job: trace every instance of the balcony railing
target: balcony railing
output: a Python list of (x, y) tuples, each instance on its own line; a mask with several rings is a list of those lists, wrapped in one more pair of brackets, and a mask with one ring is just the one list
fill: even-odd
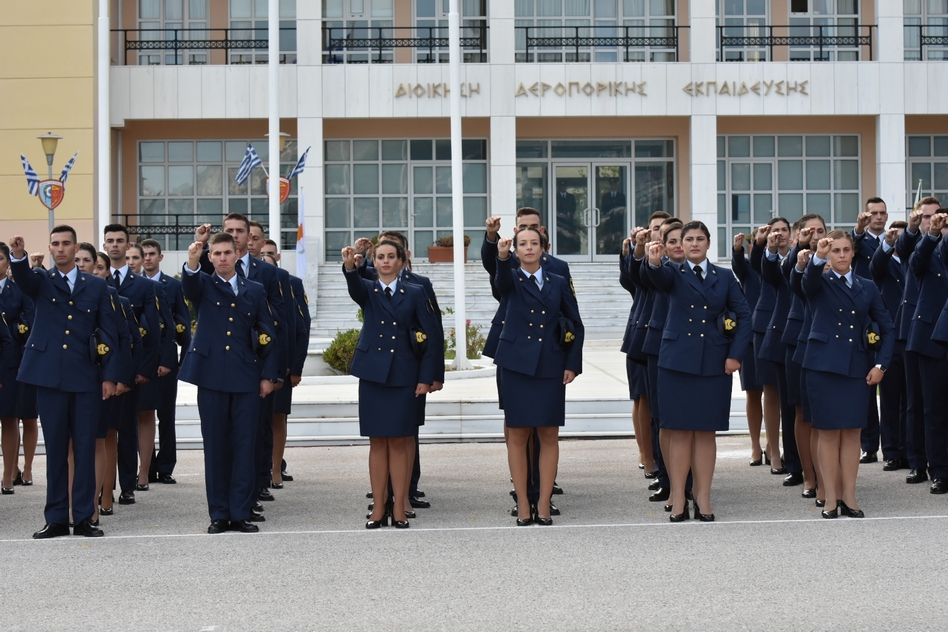
[(905, 41), (905, 60), (922, 60), (931, 61), (948, 59), (948, 24), (904, 24)]
[[(113, 214), (114, 221), (126, 226), (130, 235), (139, 237), (139, 241), (147, 239), (155, 239), (161, 243), (163, 250), (186, 250), (193, 243), (196, 229), (205, 223), (212, 223), (211, 233), (221, 232), (222, 228), (220, 223), (222, 218), (218, 215), (211, 217), (192, 213), (182, 214), (167, 213), (144, 215), (136, 213), (122, 214)], [(296, 249), (297, 227), (280, 228), (281, 249)], [(260, 222), (268, 234), (269, 216), (265, 213), (256, 213), (251, 212), (246, 214), (249, 220)], [(290, 222), (296, 222), (291, 217)]]
[(688, 26), (522, 26), (516, 27), (516, 62), (577, 62), (600, 61), (643, 62), (654, 61), (679, 61), (680, 30)]
[(782, 26), (773, 25), (717, 26), (720, 52), (719, 61), (774, 61), (774, 48), (783, 47), (789, 48), (787, 60), (792, 61), (830, 61), (837, 59), (841, 52), (852, 55), (855, 61), (862, 56), (861, 49), (866, 47), (869, 60), (873, 60), (873, 41), (876, 25), (804, 25)]
[[(147, 56), (142, 65), (202, 65), (212, 63), (210, 51), (224, 51), (224, 64), (241, 64), (266, 63), (266, 56), (269, 42), (267, 30), (248, 28), (218, 29), (116, 29), (111, 32), (118, 37), (119, 49), (122, 53), (124, 66), (129, 64), (129, 52)], [(296, 51), (281, 51), (279, 62), (283, 64), (296, 62)], [(295, 41), (296, 27), (280, 27), (281, 38), (290, 37)], [(138, 65), (141, 61), (137, 60), (132, 63)], [(202, 55), (193, 53), (202, 50)], [(186, 60), (184, 53), (189, 53)]]
[[(394, 50), (398, 48), (415, 49), (414, 63), (429, 63), (446, 62), (449, 44), (448, 27), (437, 26), (427, 27), (408, 27), (388, 26), (380, 27), (358, 26), (331, 26), (323, 25), (323, 62), (329, 64), (376, 63), (395, 63)], [(475, 26), (461, 25), (460, 45), (464, 62), (487, 62), (487, 24), (483, 23)]]

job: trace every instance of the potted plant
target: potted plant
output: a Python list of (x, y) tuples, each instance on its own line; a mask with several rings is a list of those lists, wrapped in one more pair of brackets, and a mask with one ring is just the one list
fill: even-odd
[[(434, 245), (428, 247), (428, 261), (434, 263), (439, 262), (454, 262), (454, 249), (453, 236), (443, 236), (438, 239)], [(464, 261), (466, 264), (468, 250), (471, 240), (469, 236), (464, 235)]]

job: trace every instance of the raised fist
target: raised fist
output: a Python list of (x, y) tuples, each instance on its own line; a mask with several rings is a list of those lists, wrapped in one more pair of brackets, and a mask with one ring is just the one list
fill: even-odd
[(508, 258), (511, 249), (512, 243), (512, 238), (500, 238), (497, 243), (498, 243), (498, 257), (503, 260)]
[(797, 263), (797, 269), (801, 271), (805, 269), (811, 255), (811, 251), (807, 249), (803, 249), (798, 252)]
[(758, 245), (762, 246), (766, 243), (769, 232), (770, 234), (771, 226), (769, 225), (764, 225), (757, 228), (756, 233), (755, 239)]
[(894, 247), (897, 241), (899, 234), (899, 228), (889, 228), (885, 234), (885, 242), (890, 246)]
[(45, 256), (45, 254), (41, 252), (38, 252), (30, 254), (29, 259), (31, 268), (37, 268), (42, 267)]
[(858, 215), (855, 230), (858, 233), (862, 233), (869, 224), (872, 216), (868, 211), (863, 211)]
[(830, 251), (833, 245), (834, 239), (830, 238), (821, 238), (818, 243), (816, 256), (821, 259), (827, 259)]
[(10, 246), (11, 254), (14, 258), (21, 259), (25, 254), (25, 242), (23, 237), (19, 235), (16, 235), (10, 239), (9, 248)]
[(734, 251), (743, 251), (744, 243), (746, 237), (744, 233), (737, 233), (733, 239), (733, 247)]
[(486, 229), (488, 236), (496, 236), (500, 229), (501, 221), (499, 216), (492, 216), (488, 217), (485, 223)]
[(211, 224), (207, 223), (198, 226), (195, 232), (195, 237), (196, 241), (201, 243), (202, 245), (207, 243), (211, 235)]

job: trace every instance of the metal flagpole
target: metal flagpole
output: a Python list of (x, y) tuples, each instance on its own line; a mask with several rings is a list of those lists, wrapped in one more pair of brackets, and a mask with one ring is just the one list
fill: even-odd
[[(109, 8), (108, 0), (99, 0), (97, 76), (97, 143), (98, 147), (97, 166), (97, 187), (98, 203), (96, 215), (97, 225), (96, 231), (100, 231), (110, 223), (111, 211), (111, 149), (109, 75), (110, 75)], [(52, 210), (49, 218), (53, 221)]]
[(450, 0), (449, 25), (449, 54), (450, 112), (452, 188), (452, 210), (454, 253), (455, 309), (455, 323), (456, 355), (452, 365), (455, 370), (469, 369), (471, 365), (466, 356), (466, 295), (465, 284), (462, 152), (460, 57), (459, 0)]
[(268, 221), (268, 233), (277, 244), (278, 250), (282, 249), (280, 214), (280, 175), (280, 129), (279, 106), (279, 58), (279, 0), (269, 0), (268, 13), (268, 88), (269, 96), (268, 103), (269, 131), (268, 144), (269, 158), (268, 162), (269, 180)]

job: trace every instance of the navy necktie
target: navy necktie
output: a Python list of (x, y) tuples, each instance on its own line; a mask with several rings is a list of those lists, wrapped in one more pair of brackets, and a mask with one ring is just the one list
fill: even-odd
[(236, 263), (236, 271), (239, 277), (245, 277), (245, 273), (243, 269), (243, 260), (239, 259), (238, 259)]

